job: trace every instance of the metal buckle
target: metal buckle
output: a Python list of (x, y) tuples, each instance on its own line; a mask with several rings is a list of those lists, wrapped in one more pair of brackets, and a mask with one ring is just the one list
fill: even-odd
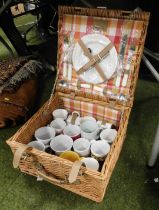
[(99, 61), (98, 62), (102, 60), (101, 56), (99, 55), (101, 54), (97, 54), (97, 55), (99, 59)]
[(23, 160), (25, 160), (29, 157), (31, 156), (27, 153), (24, 153), (21, 158)]

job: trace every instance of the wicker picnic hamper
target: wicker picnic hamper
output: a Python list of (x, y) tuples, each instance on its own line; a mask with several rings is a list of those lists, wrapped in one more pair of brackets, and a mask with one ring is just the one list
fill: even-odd
[[(46, 103), (20, 130), (11, 138), (6, 142), (11, 148), (14, 155), (14, 167), (18, 166), (22, 172), (38, 177), (41, 177), (45, 180), (61, 187), (97, 202), (101, 202), (104, 196), (112, 172), (118, 159), (126, 134), (127, 126), (131, 109), (133, 102), (134, 95), (138, 74), (139, 67), (143, 50), (149, 17), (149, 13), (143, 12), (131, 12), (100, 9), (65, 7), (59, 7), (59, 24), (58, 47), (58, 70), (54, 93)], [(61, 158), (57, 156), (40, 151), (34, 148), (29, 148), (25, 145), (32, 140), (36, 129), (48, 124), (52, 119), (52, 111), (58, 108), (65, 108), (71, 112), (75, 110), (80, 112), (81, 116), (90, 115), (99, 120), (111, 123), (118, 128), (118, 134), (115, 140), (111, 146), (111, 149), (106, 158), (100, 171), (91, 170), (81, 166), (77, 174), (77, 177), (73, 175), (75, 181), (70, 183), (69, 179), (75, 166), (72, 162)], [(135, 51), (128, 76), (128, 81), (126, 86), (115, 86), (114, 83), (116, 77), (103, 84), (97, 85), (90, 84), (89, 89), (81, 85), (76, 74), (72, 71), (72, 78), (67, 85), (62, 85), (62, 82), (65, 82), (62, 72), (62, 63), (64, 51), (63, 45), (64, 41), (64, 34), (71, 33), (74, 29), (74, 37), (75, 41), (85, 34), (87, 29), (91, 27), (94, 23), (99, 24), (103, 31), (111, 40), (119, 53), (120, 37), (119, 28), (124, 22), (124, 27), (128, 27), (130, 31), (130, 36), (126, 45), (127, 50), (129, 49), (131, 41), (133, 41), (135, 46)], [(121, 82), (124, 77), (124, 70), (120, 76)], [(88, 27), (80, 27), (83, 23), (90, 26)], [(105, 91), (99, 92), (97, 91), (101, 89)], [(99, 87), (94, 90), (95, 86)], [(112, 94), (108, 95), (111, 90)], [(107, 26), (103, 26), (105, 22)], [(138, 32), (136, 36), (136, 31)]]

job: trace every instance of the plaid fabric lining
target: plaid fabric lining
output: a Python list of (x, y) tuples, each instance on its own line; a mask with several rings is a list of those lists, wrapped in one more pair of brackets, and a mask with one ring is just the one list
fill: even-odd
[[(137, 45), (141, 37), (143, 21), (126, 20), (94, 17), (71, 15), (64, 15), (63, 17), (62, 26), (60, 32), (62, 39), (63, 53), (64, 51), (64, 36), (70, 37), (70, 34), (73, 33), (75, 44), (83, 36), (87, 34), (94, 33), (98, 33), (103, 34), (109, 38), (115, 46), (118, 53), (119, 53), (121, 41), (123, 34), (128, 34), (128, 38), (127, 45), (125, 50), (124, 63), (124, 67), (125, 69), (131, 44), (135, 44), (136, 48), (133, 58), (134, 61), (136, 59)], [(107, 81), (103, 84), (95, 85), (95, 86), (99, 87), (103, 90), (103, 89), (107, 90), (107, 93), (112, 93), (117, 95), (122, 94), (128, 96), (129, 94), (130, 82), (127, 82), (127, 84), (124, 88), (122, 85), (124, 75), (124, 71), (121, 75), (120, 84), (118, 88), (115, 84), (116, 82), (116, 78)], [(72, 80), (68, 82), (70, 89), (78, 91), (77, 84), (79, 79), (74, 69), (72, 72)], [(80, 91), (89, 93), (96, 94), (103, 96), (103, 91), (95, 90), (94, 85), (90, 84), (90, 88), (80, 88), (79, 92)], [(59, 71), (59, 80), (66, 79), (63, 76), (63, 55), (59, 64), (60, 73)], [(132, 68), (129, 74), (129, 80), (131, 80), (132, 76), (131, 74), (133, 70)], [(84, 85), (85, 81), (80, 80)]]
[(110, 122), (117, 126), (119, 126), (121, 116), (121, 112), (113, 109), (96, 104), (93, 103), (76, 100), (69, 98), (62, 97), (63, 102), (66, 109), (71, 112), (76, 111), (80, 112), (81, 116), (92, 116), (99, 120), (104, 120), (108, 122)]

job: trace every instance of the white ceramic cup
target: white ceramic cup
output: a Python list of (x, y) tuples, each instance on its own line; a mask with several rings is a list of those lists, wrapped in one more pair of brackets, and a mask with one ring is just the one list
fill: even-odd
[(35, 148), (42, 151), (45, 151), (45, 145), (40, 141), (31, 141), (33, 142), (29, 142), (27, 145), (31, 147)]
[(68, 111), (65, 109), (57, 109), (53, 111), (52, 114), (54, 118), (54, 119), (59, 118), (64, 119), (62, 120), (66, 120), (66, 119), (68, 115)]
[(90, 157), (85, 157), (87, 158), (82, 158), (81, 161), (85, 164), (86, 168), (98, 171), (99, 167), (99, 165), (98, 161), (94, 158)]
[(57, 118), (50, 123), (50, 127), (54, 128), (56, 132), (56, 134), (61, 134), (63, 130), (66, 126), (66, 122), (62, 119), (61, 118)]
[(64, 135), (68, 135), (69, 136), (74, 140), (75, 140), (79, 138), (80, 138), (81, 134), (81, 130), (79, 126), (70, 124), (66, 126), (63, 131)]
[(73, 147), (74, 151), (80, 155), (81, 157), (85, 157), (89, 156), (90, 152), (90, 141), (88, 139), (82, 138), (77, 139), (75, 142), (74, 140)]
[(51, 149), (56, 152), (54, 153), (57, 155), (59, 155), (64, 152), (67, 151), (71, 150), (72, 146), (73, 146), (73, 142), (72, 138), (66, 135), (61, 135), (63, 134), (56, 136), (51, 140), (50, 145)]
[(102, 129), (110, 129), (112, 127), (112, 123), (105, 122), (98, 120), (97, 123)]
[(81, 123), (81, 137), (85, 138), (89, 140), (96, 139), (98, 138), (99, 129), (98, 125), (95, 121), (91, 120), (87, 120)]
[(34, 135), (36, 139), (36, 140), (40, 141), (44, 144), (48, 144), (55, 135), (55, 129), (47, 126), (43, 127), (42, 127), (36, 130)]
[(92, 140), (91, 143), (91, 156), (97, 158), (95, 159), (101, 160), (103, 159), (104, 161), (105, 156), (109, 153), (110, 149), (110, 145), (104, 140), (100, 140), (96, 141), (97, 140)]
[(80, 124), (81, 124), (86, 121), (90, 121), (88, 120), (96, 122), (96, 119), (94, 117), (88, 116), (83, 116), (85, 117), (81, 117), (80, 120)]
[(115, 139), (117, 135), (117, 131), (114, 129), (104, 129), (100, 134), (100, 139), (103, 140), (107, 141), (108, 143), (112, 143)]

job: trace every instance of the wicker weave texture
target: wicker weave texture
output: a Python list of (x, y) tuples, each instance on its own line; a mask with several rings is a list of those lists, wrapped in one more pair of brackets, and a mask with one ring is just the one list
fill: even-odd
[[(84, 171), (84, 175), (77, 178), (80, 180), (80, 184), (56, 184), (59, 186), (93, 200), (99, 203), (102, 199), (112, 172), (119, 155), (124, 139), (130, 111), (130, 108), (120, 110), (119, 107), (115, 107), (121, 114), (118, 132), (118, 136), (115, 141), (111, 146), (111, 150), (106, 159), (101, 172), (92, 171), (88, 169)], [(49, 107), (47, 102), (27, 123), (9, 140), (7, 142), (10, 146), (13, 152), (14, 153), (18, 147), (22, 144), (27, 144), (32, 140), (35, 130), (39, 127), (43, 126), (47, 124), (51, 121), (52, 117), (52, 111), (57, 108), (65, 108), (64, 105), (65, 100), (64, 99), (64, 95), (58, 96), (62, 94), (56, 94)], [(36, 157), (37, 161), (44, 166), (46, 172), (51, 174), (61, 179), (65, 179), (68, 175), (72, 167), (72, 163), (64, 160), (56, 156), (52, 155), (34, 149), (29, 153), (29, 157), (21, 160), (20, 165), (20, 170), (25, 173), (35, 176), (37, 176), (36, 169), (33, 163), (34, 162), (32, 157)], [(80, 100), (85, 101), (82, 97), (78, 97), (73, 99), (80, 102)], [(86, 103), (87, 102), (94, 104), (96, 103), (91, 100), (86, 99)], [(109, 104), (103, 104), (103, 108), (107, 106), (113, 111), (115, 110), (109, 107)], [(65, 98), (69, 99), (67, 95)], [(104, 120), (106, 116), (103, 116)]]

